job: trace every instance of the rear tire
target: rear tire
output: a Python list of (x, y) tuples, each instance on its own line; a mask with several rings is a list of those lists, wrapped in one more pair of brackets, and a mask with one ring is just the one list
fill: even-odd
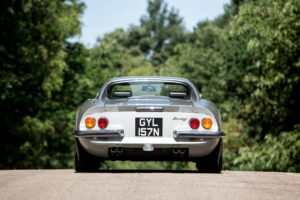
[(223, 144), (222, 139), (220, 139), (218, 144), (212, 152), (208, 155), (204, 157), (198, 159), (198, 161), (196, 161), (196, 168), (197, 168), (199, 172), (212, 173), (220, 173), (222, 169), (223, 159)]
[(99, 170), (100, 164), (100, 159), (97, 157), (92, 155), (85, 151), (85, 150), (77, 139), (75, 141), (75, 152), (74, 163), (74, 167), (76, 172), (95, 172)]

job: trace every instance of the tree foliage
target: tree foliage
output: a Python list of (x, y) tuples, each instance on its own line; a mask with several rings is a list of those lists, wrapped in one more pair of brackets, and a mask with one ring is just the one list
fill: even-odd
[(256, 126), (259, 121), (259, 127), (253, 129), (253, 134), (264, 134), (271, 132), (278, 135), (281, 131), (288, 131), (293, 130), (295, 124), (300, 121), (299, 108), (298, 103), (300, 100), (299, 89), (300, 91), (300, 62), (299, 58), (300, 52), (300, 40), (299, 36), (300, 32), (300, 10), (300, 1), (289, 0), (291, 1), (263, 1), (253, 2), (243, 5), (240, 10), (238, 18), (232, 21), (230, 29), (231, 36), (236, 40), (244, 42), (238, 43), (240, 48), (244, 49), (245, 56), (241, 61), (248, 64), (243, 67), (242, 89), (245, 97), (243, 101), (242, 109), (239, 116), (245, 119), (248, 125), (252, 127)]
[(129, 30), (129, 35), (132, 39), (130, 45), (135, 44), (144, 55), (146, 59), (150, 60), (152, 64), (156, 67), (158, 67), (165, 62), (168, 57), (174, 54), (174, 48), (178, 43), (182, 43), (186, 40), (185, 29), (184, 30), (183, 20), (178, 13), (174, 8), (168, 9), (168, 5), (162, 0), (155, 0), (151, 1), (148, 1), (147, 14), (143, 15), (141, 18), (139, 27), (134, 27)]
[[(0, 61), (1, 65), (0, 74), (0, 91), (1, 95), (0, 108), (1, 112), (0, 121), (0, 128), (2, 133), (2, 137), (0, 145), (0, 167), (43, 167), (65, 166), (64, 157), (69, 151), (69, 147), (70, 143), (65, 141), (61, 136), (69, 133), (64, 132), (60, 132), (58, 127), (63, 126), (64, 120), (56, 124), (53, 118), (57, 121), (59, 117), (68, 118), (72, 117), (68, 115), (62, 115), (63, 103), (54, 93), (58, 92), (62, 89), (64, 82), (64, 74), (70, 69), (66, 61), (66, 51), (64, 47), (66, 39), (80, 32), (80, 24), (79, 17), (83, 8), (82, 4), (75, 1), (49, 1), (35, 0), (29, 1), (13, 0), (11, 1), (1, 1), (0, 6), (0, 10), (1, 14), (0, 19)], [(64, 131), (63, 127), (60, 131)]]

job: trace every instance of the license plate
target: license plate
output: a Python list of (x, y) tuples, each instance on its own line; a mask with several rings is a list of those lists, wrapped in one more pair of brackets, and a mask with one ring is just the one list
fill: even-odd
[(135, 118), (135, 136), (155, 136), (159, 137), (162, 136), (162, 127), (163, 122), (162, 118)]

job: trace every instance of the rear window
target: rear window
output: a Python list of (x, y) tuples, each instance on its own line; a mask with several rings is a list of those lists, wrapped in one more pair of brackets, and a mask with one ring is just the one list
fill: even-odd
[(110, 99), (117, 99), (122, 98), (150, 96), (161, 96), (175, 98), (184, 99), (188, 99), (190, 96), (190, 91), (189, 87), (183, 84), (178, 83), (160, 82), (127, 82), (125, 83), (115, 84), (110, 86), (107, 90), (107, 97)]

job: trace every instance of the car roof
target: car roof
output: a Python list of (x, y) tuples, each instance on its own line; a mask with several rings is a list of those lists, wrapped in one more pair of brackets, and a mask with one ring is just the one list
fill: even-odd
[(107, 82), (101, 87), (101, 90), (97, 96), (98, 96), (102, 97), (105, 90), (109, 85), (113, 84), (117, 83), (116, 84), (124, 82), (147, 81), (155, 81), (170, 82), (188, 84), (195, 94), (196, 101), (197, 100), (199, 100), (199, 92), (195, 85), (192, 82), (185, 78), (178, 77), (160, 76), (126, 76), (124, 77), (116, 77), (111, 79)]
[(123, 77), (118, 77), (110, 79), (108, 82), (112, 82), (127, 81), (152, 81), (150, 80), (157, 81), (176, 81), (185, 82), (191, 84), (191, 83), (188, 79), (179, 77), (160, 76), (159, 76), (127, 76)]

